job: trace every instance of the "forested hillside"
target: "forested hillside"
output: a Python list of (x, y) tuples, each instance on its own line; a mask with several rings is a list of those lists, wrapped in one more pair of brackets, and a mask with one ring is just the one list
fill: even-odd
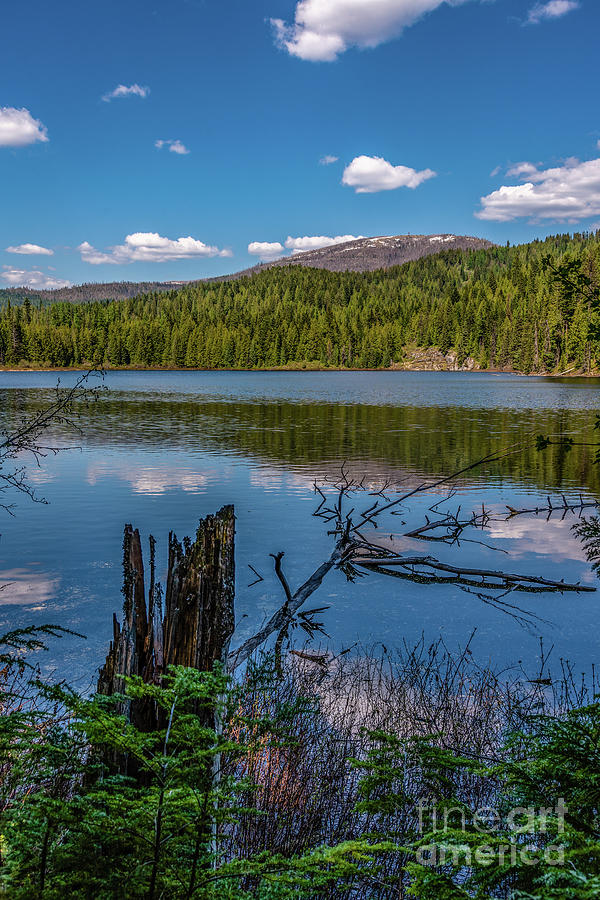
[(0, 289), (0, 307), (8, 302), (19, 303), (28, 298), (38, 306), (40, 302), (45, 305), (63, 301), (73, 303), (96, 301), (124, 299), (136, 296), (143, 292), (149, 292), (171, 290), (184, 282), (123, 282), (89, 283), (49, 290), (38, 290), (26, 287), (21, 287)]
[(58, 303), (44, 307), (28, 301), (20, 306), (7, 306), (0, 311), (0, 364), (7, 366), (75, 366), (94, 365), (143, 367), (244, 368), (311, 365), (371, 368), (401, 364), (407, 346), (437, 347), (445, 354), (452, 348), (460, 362), (470, 355), (480, 367), (509, 368), (522, 372), (575, 370), (590, 371), (600, 360), (600, 345), (592, 326), (596, 316), (584, 294), (566, 292), (554, 283), (552, 268), (543, 263), (548, 256), (552, 267), (567, 259), (579, 260), (579, 269), (596, 284), (600, 273), (600, 236), (596, 235), (561, 235), (517, 247), (495, 247), (474, 251), (452, 250), (389, 269), (363, 273), (339, 273), (297, 266), (277, 267), (237, 281), (191, 284), (177, 291), (144, 294), (133, 299), (82, 304)]

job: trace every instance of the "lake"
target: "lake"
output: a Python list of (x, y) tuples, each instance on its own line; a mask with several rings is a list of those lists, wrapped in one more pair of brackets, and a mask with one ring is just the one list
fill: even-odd
[[(282, 601), (269, 554), (285, 550), (284, 568), (293, 590), (329, 555), (333, 544), (324, 521), (313, 516), (318, 500), (313, 483), (335, 479), (343, 464), (373, 492), (388, 484), (386, 494), (455, 472), (494, 450), (539, 434), (570, 435), (593, 441), (595, 414), (600, 407), (599, 380), (529, 377), (480, 373), (356, 372), (110, 372), (104, 380), (108, 390), (81, 414), (79, 436), (57, 428), (52, 437), (58, 444), (78, 446), (30, 466), (29, 475), (45, 505), (19, 497), (14, 517), (1, 512), (0, 567), (0, 620), (3, 629), (51, 621), (87, 635), (87, 640), (67, 636), (39, 660), (86, 687), (103, 658), (111, 635), (113, 611), (120, 611), (122, 532), (126, 522), (157, 538), (158, 570), (164, 570), (168, 532), (193, 535), (199, 518), (232, 501), (236, 509), (237, 642), (249, 636)], [(441, 638), (451, 647), (464, 645), (475, 628), (472, 650), (482, 661), (535, 667), (542, 637), (558, 668), (560, 657), (569, 658), (577, 670), (588, 669), (597, 657), (597, 623), (600, 594), (519, 594), (517, 603), (535, 616), (528, 628), (456, 585), (424, 585), (373, 574), (349, 583), (340, 572), (332, 572), (308, 605), (330, 607), (322, 616), (335, 647), (380, 641), (388, 645)], [(485, 531), (470, 532), (460, 546), (432, 545), (401, 537), (447, 494), (440, 487), (401, 507), (378, 530), (399, 549), (471, 565), (596, 585), (596, 578), (571, 527), (575, 516), (521, 516), (506, 522), (505, 506), (528, 507), (546, 503), (546, 496), (600, 497), (600, 473), (591, 448), (536, 450), (532, 447), (501, 462), (475, 468), (460, 478), (445, 508), (467, 512), (484, 506), (496, 514)], [(4, 373), (0, 373), (0, 412), (3, 427), (51, 400), (57, 373)], [(351, 501), (362, 510), (375, 500), (366, 493)], [(72, 383), (75, 373), (61, 373), (62, 384)], [(252, 565), (265, 579), (249, 587), (254, 578)]]

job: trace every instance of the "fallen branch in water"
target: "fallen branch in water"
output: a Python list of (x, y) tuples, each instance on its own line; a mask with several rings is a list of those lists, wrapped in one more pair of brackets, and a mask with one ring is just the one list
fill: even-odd
[(474, 595), (482, 602), (507, 615), (508, 615), (522, 627), (530, 631), (535, 622), (543, 623), (547, 625), (551, 623), (530, 611), (523, 608), (504, 599), (507, 596), (512, 594), (517, 589), (513, 585), (499, 595), (494, 595), (475, 590), (468, 586), (463, 586), (460, 587), (464, 592)]
[[(500, 589), (514, 585), (515, 590), (534, 592), (541, 590), (563, 592), (596, 592), (596, 587), (582, 585), (579, 581), (574, 584), (544, 578), (540, 576), (529, 576), (499, 571), (457, 566), (442, 562), (430, 556), (414, 557), (403, 557), (388, 555), (366, 557), (354, 555), (350, 560), (353, 565), (382, 571), (402, 577), (411, 577), (415, 580), (425, 579), (427, 582), (434, 581)], [(388, 572), (390, 567), (398, 567), (411, 570), (405, 573)], [(415, 566), (429, 568), (432, 572), (423, 572), (415, 570)], [(450, 577), (432, 574), (436, 572), (448, 572)], [(485, 579), (495, 579), (498, 583), (489, 583)]]
[(253, 572), (256, 577), (256, 579), (246, 586), (251, 587), (265, 580), (264, 579), (263, 576), (258, 572), (254, 566), (248, 564), (248, 568)]
[(493, 451), (476, 461), (446, 476), (440, 478), (433, 482), (423, 482), (416, 487), (382, 506), (377, 502), (361, 514), (361, 518), (356, 527), (361, 528), (368, 523), (377, 527), (376, 518), (382, 513), (395, 507), (412, 497), (435, 489), (454, 480), (464, 474), (487, 463), (498, 462), (523, 451), (529, 447), (537, 446), (537, 439), (533, 439), (522, 444), (514, 444), (497, 451)]
[(348, 537), (345, 533), (337, 542), (328, 560), (316, 569), (310, 577), (295, 593), (288, 597), (286, 591), (286, 601), (273, 615), (260, 631), (246, 641), (237, 649), (229, 653), (227, 661), (229, 670), (233, 670), (250, 658), (254, 652), (274, 634), (282, 631), (290, 620), (307, 600), (320, 586), (323, 580), (329, 571), (343, 562), (350, 548)]
[(551, 497), (547, 496), (547, 503), (543, 506), (527, 508), (516, 508), (506, 504), (508, 514), (493, 515), (486, 511), (482, 505), (482, 512), (473, 512), (470, 518), (460, 519), (460, 505), (455, 513), (442, 513), (434, 512), (441, 517), (433, 522), (425, 515), (426, 523), (406, 533), (402, 536), (420, 540), (452, 544), (458, 541), (465, 529), (470, 528), (484, 529), (490, 522), (501, 522), (508, 521), (518, 516), (545, 513), (548, 519), (556, 512), (561, 513), (563, 520), (568, 513), (580, 513), (585, 509), (600, 509), (600, 501), (591, 499), (585, 500), (580, 494), (578, 502), (569, 502), (563, 493), (560, 497), (562, 502), (553, 503)]
[[(475, 595), (482, 601), (513, 617), (521, 624), (528, 626), (540, 617), (502, 599), (514, 591), (531, 593), (554, 592), (595, 592), (596, 587), (527, 575), (447, 564), (430, 556), (403, 557), (371, 542), (361, 531), (367, 524), (377, 529), (378, 519), (385, 511), (397, 516), (397, 508), (411, 498), (446, 485), (450, 487), (450, 495), (429, 506), (429, 511), (439, 518), (432, 521), (426, 514), (424, 524), (405, 533), (402, 537), (460, 546), (464, 540), (495, 550), (483, 541), (465, 539), (462, 535), (467, 528), (484, 529), (491, 521), (508, 521), (516, 515), (562, 510), (563, 514), (590, 507), (600, 507), (600, 502), (584, 501), (580, 495), (580, 503), (569, 503), (563, 495), (563, 505), (555, 507), (549, 497), (547, 507), (518, 510), (507, 506), (508, 514), (493, 515), (484, 507), (468, 516), (460, 517), (460, 505), (455, 514), (438, 510), (439, 506), (453, 497), (457, 489), (450, 484), (460, 476), (486, 463), (498, 462), (533, 446), (540, 448), (540, 438), (536, 438), (492, 452), (471, 464), (429, 483), (423, 482), (390, 501), (386, 495), (390, 493), (391, 485), (389, 478), (379, 490), (371, 489), (365, 484), (366, 476), (354, 479), (344, 463), (338, 478), (325, 480), (320, 486), (315, 480), (314, 489), (320, 500), (312, 515), (331, 525), (327, 533), (337, 540), (332, 554), (293, 596), (281, 568), (281, 554), (273, 555), (276, 574), (284, 588), (285, 600), (260, 631), (228, 655), (228, 667), (234, 669), (245, 661), (272, 636), (276, 635), (275, 653), (277, 669), (281, 667), (282, 646), (292, 627), (299, 623), (296, 616), (301, 606), (320, 586), (326, 574), (333, 568), (339, 568), (351, 582), (361, 573), (360, 569), (424, 584), (455, 584)], [(376, 499), (353, 520), (354, 507), (347, 509), (351, 495), (367, 493)], [(483, 589), (505, 593), (499, 595), (483, 594)], [(319, 622), (315, 630), (323, 630)], [(382, 506), (378, 498), (386, 500)]]
[[(482, 513), (473, 513), (470, 518), (461, 520), (459, 516), (460, 506), (455, 514), (449, 513), (433, 523), (426, 515), (426, 524), (404, 533), (404, 537), (414, 538), (424, 540), (451, 543), (455, 542), (466, 528), (484, 528), (492, 518), (484, 509)], [(443, 534), (435, 534), (435, 532), (441, 529)]]
[(530, 514), (548, 513), (548, 518), (555, 512), (562, 512), (564, 518), (567, 512), (574, 512), (581, 511), (588, 508), (600, 508), (600, 501), (596, 500), (590, 500), (584, 501), (580, 494), (579, 503), (569, 503), (564, 494), (561, 495), (562, 503), (553, 505), (550, 496), (547, 497), (547, 505), (540, 507), (517, 509), (507, 505), (508, 514), (507, 520), (521, 515)]

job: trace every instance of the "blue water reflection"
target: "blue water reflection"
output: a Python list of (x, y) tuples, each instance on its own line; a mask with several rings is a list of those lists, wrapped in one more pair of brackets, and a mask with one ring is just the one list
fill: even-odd
[[(55, 622), (87, 635), (87, 641), (67, 637), (42, 660), (85, 682), (101, 660), (110, 636), (112, 610), (120, 610), (122, 528), (126, 521), (157, 537), (159, 568), (170, 528), (181, 537), (194, 531), (198, 518), (229, 502), (236, 503), (238, 640), (250, 634), (281, 601), (269, 554), (283, 549), (288, 580), (298, 586), (329, 553), (332, 541), (323, 522), (311, 516), (316, 505), (313, 480), (335, 475), (343, 461), (374, 489), (389, 481), (409, 485), (447, 473), (497, 447), (539, 433), (590, 433), (600, 396), (596, 379), (526, 379), (515, 376), (455, 373), (116, 373), (107, 375), (108, 394), (81, 414), (80, 448), (44, 460), (29, 473), (48, 505), (20, 501), (15, 519), (2, 516), (0, 548), (0, 619), (3, 628), (38, 622)], [(581, 668), (596, 658), (595, 632), (599, 595), (519, 595), (519, 603), (545, 620), (530, 634), (508, 617), (455, 586), (424, 586), (373, 575), (349, 585), (339, 572), (330, 575), (318, 596), (319, 605), (331, 604), (325, 624), (336, 645), (377, 639), (390, 643), (443, 636), (450, 645), (463, 642), (476, 626), (475, 650), (504, 664), (521, 658), (532, 662), (539, 650), (537, 633)], [(451, 506), (502, 508), (541, 503), (548, 493), (595, 496), (600, 488), (591, 450), (566, 453), (529, 451), (498, 465), (483, 467), (459, 481)], [(439, 558), (468, 560), (469, 564), (594, 583), (594, 577), (567, 520), (558, 515), (491, 523), (484, 540), (504, 553), (479, 544), (434, 548)], [(0, 373), (0, 408), (5, 421), (48, 400), (57, 377), (52, 373)], [(442, 494), (438, 491), (388, 520), (384, 530), (407, 531)], [(397, 548), (429, 553), (432, 547), (396, 537)], [(251, 563), (266, 579), (252, 588)], [(57, 429), (54, 440), (72, 444), (73, 436)]]

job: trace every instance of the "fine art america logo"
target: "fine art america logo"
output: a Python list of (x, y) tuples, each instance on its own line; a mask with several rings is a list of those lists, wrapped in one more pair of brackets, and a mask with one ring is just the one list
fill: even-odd
[[(423, 843), (417, 851), (417, 860), (420, 864), (433, 867), (451, 865), (455, 867), (488, 866), (536, 866), (542, 862), (551, 866), (564, 866), (564, 846), (558, 842), (553, 844), (552, 839), (564, 834), (565, 818), (568, 808), (563, 798), (559, 798), (555, 807), (515, 807), (502, 814), (494, 807), (482, 807), (473, 812), (460, 807), (440, 807), (430, 800), (420, 798), (418, 806), (418, 832), (433, 839), (431, 843)], [(463, 844), (456, 839), (461, 832), (470, 837)], [(482, 835), (481, 843), (477, 843), (477, 833)]]

